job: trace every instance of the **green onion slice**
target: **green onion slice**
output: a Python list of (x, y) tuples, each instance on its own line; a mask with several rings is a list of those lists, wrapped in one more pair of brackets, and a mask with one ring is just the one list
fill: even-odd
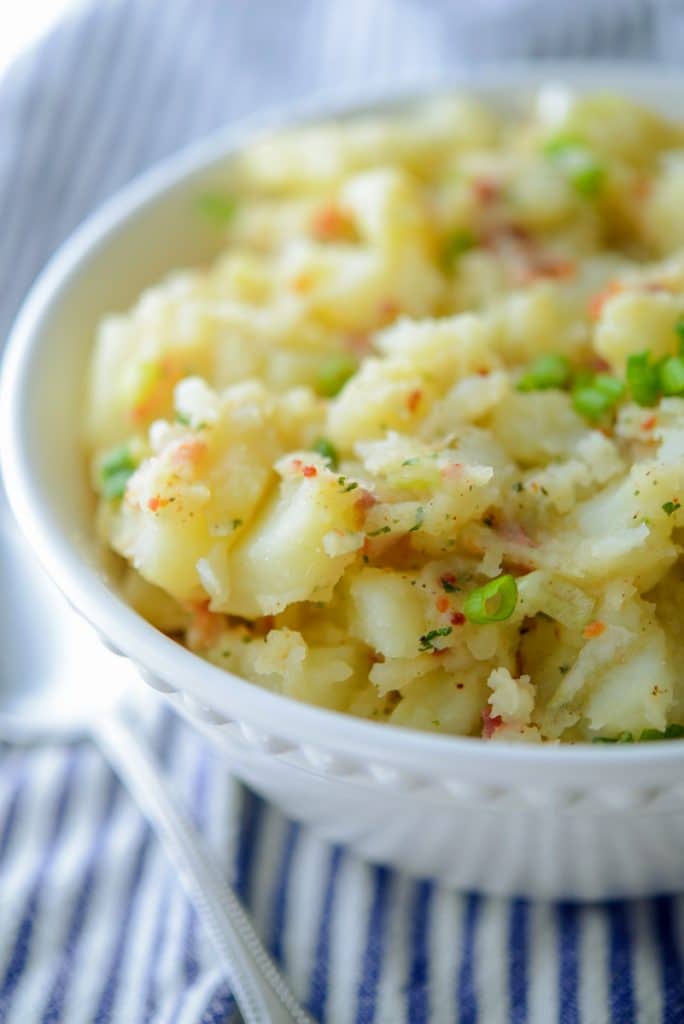
[(580, 140), (569, 137), (558, 137), (548, 142), (544, 148), (544, 154), (561, 167), (577, 193), (585, 198), (594, 198), (601, 192), (605, 179), (605, 169), (590, 150)]
[(588, 386), (575, 389), (572, 395), (572, 403), (575, 411), (587, 419), (593, 421), (601, 420), (614, 406), (615, 401), (595, 386)]
[(336, 353), (327, 358), (320, 367), (318, 373), (315, 384), (315, 389), (320, 396), (330, 398), (335, 397), (357, 370), (357, 362), (352, 356), (345, 353)]
[(670, 396), (680, 395), (684, 394), (684, 356), (680, 355), (666, 358), (659, 366), (659, 373), (660, 385), (664, 394)]
[(447, 270), (452, 268), (463, 254), (477, 246), (477, 241), (474, 235), (469, 230), (457, 230), (445, 239), (442, 249), (442, 261), (443, 265)]
[(232, 197), (215, 193), (209, 193), (198, 197), (196, 204), (196, 208), (200, 214), (217, 226), (226, 226), (233, 218), (235, 214), (237, 206), (236, 200)]
[(675, 331), (679, 339), (679, 354), (684, 356), (684, 314), (681, 314), (675, 325)]
[(509, 618), (513, 613), (517, 604), (518, 592), (516, 581), (512, 575), (505, 574), (470, 592), (465, 600), (464, 611), (467, 619), (473, 624), (486, 624), (503, 621)]
[(524, 392), (557, 388), (562, 388), (566, 386), (570, 377), (570, 364), (566, 357), (556, 354), (547, 354), (538, 357), (519, 381), (516, 390)]
[(627, 382), (634, 400), (639, 405), (649, 407), (656, 404), (660, 395), (660, 379), (658, 366), (650, 363), (650, 357), (648, 352), (629, 355), (627, 362), (626, 373)]
[(128, 445), (121, 445), (107, 453), (102, 460), (100, 467), (100, 474), (101, 492), (104, 498), (110, 500), (122, 498), (125, 492), (128, 480), (138, 466), (133, 458)]

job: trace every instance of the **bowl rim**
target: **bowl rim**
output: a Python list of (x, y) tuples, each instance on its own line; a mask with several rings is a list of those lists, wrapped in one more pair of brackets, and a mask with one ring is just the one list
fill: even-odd
[(68, 288), (85, 262), (144, 207), (174, 187), (191, 182), (194, 175), (223, 160), (268, 131), (334, 118), (388, 111), (438, 93), (534, 89), (553, 82), (583, 89), (610, 87), (634, 93), (647, 89), (684, 92), (684, 74), (675, 67), (657, 68), (637, 62), (541, 61), (482, 63), (420, 86), (336, 93), (322, 92), (308, 99), (248, 116), (182, 149), (143, 172), (91, 213), (55, 252), (30, 289), (10, 332), (0, 376), (0, 448), (5, 489), (17, 522), (45, 568), (71, 604), (124, 654), (192, 699), (250, 726), (306, 746), (406, 767), (407, 756), (422, 774), (445, 774), (465, 770), (477, 778), (517, 776), (543, 765), (546, 779), (579, 781), (578, 774), (586, 780), (600, 767), (603, 777), (620, 784), (628, 765), (666, 765), (684, 760), (684, 741), (611, 746), (607, 756), (602, 745), (570, 744), (483, 743), (481, 738), (443, 735), (379, 723), (311, 705), (272, 692), (207, 662), (175, 643), (133, 611), (76, 552), (75, 546), (42, 506), (27, 454), (22, 427), (26, 398), (30, 391), (30, 368), (55, 302)]

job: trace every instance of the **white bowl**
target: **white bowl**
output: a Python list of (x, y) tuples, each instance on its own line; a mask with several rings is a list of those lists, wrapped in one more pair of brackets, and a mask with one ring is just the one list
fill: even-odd
[[(164, 693), (226, 753), (235, 773), (290, 814), (368, 857), (455, 885), (492, 892), (582, 898), (679, 890), (684, 884), (684, 741), (628, 746), (519, 746), (440, 736), (380, 725), (298, 703), (271, 693), (200, 660), (151, 627), (122, 601), (106, 571), (93, 532), (93, 504), (81, 455), (81, 416), (84, 375), (95, 326), (102, 313), (125, 309), (143, 288), (168, 270), (207, 259), (217, 242), (193, 211), (193, 197), (224, 182), (233, 152), (250, 136), (268, 127), (342, 112), (339, 105), (319, 101), (293, 113), (251, 121), (176, 156), (142, 177), (90, 218), (52, 260), (27, 299), (9, 341), (0, 397), (1, 441), (6, 487), (17, 519), (46, 568), (75, 608), (94, 625), (108, 644), (131, 659), (149, 684)], [(507, 107), (541, 84), (556, 80), (585, 91), (610, 86), (675, 115), (681, 110), (684, 77), (631, 66), (542, 64), (478, 70), (454, 82)], [(348, 113), (402, 104), (405, 96), (343, 108)]]

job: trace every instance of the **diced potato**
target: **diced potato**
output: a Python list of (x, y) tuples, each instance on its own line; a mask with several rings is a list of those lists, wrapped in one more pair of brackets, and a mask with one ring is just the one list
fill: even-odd
[(609, 362), (615, 372), (623, 377), (625, 364), (629, 355), (649, 351), (654, 359), (676, 353), (678, 341), (675, 326), (684, 309), (684, 299), (665, 292), (647, 292), (626, 291), (617, 294), (606, 302), (595, 332), (595, 346), (598, 353)]
[(353, 634), (374, 650), (388, 658), (411, 658), (417, 656), (420, 646), (420, 638), (426, 631), (424, 603), (416, 586), (416, 580), (382, 569), (364, 568), (355, 574), (350, 584), (350, 628)]
[(359, 517), (354, 492), (346, 492), (333, 474), (313, 465), (316, 475), (285, 478), (250, 527), (246, 529), (230, 552), (228, 565), (229, 593), (222, 611), (245, 617), (276, 614), (295, 602), (310, 600), (327, 600), (346, 567), (355, 559), (355, 551), (332, 556), (326, 552), (324, 538), (333, 530), (357, 531)]

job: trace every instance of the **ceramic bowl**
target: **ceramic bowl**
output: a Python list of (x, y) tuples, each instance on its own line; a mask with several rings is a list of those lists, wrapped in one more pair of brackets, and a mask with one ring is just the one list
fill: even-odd
[[(558, 898), (592, 898), (681, 889), (684, 884), (684, 741), (624, 746), (526, 746), (447, 737), (390, 727), (301, 704), (269, 692), (206, 663), (157, 631), (123, 603), (93, 532), (93, 502), (85, 471), (81, 439), (84, 378), (95, 326), (102, 314), (125, 309), (144, 287), (171, 269), (204, 261), (216, 250), (216, 238), (194, 213), (194, 198), (226, 181), (235, 152), (251, 137), (290, 123), (398, 107), (412, 97), (393, 95), (341, 105), (324, 99), (242, 124), (177, 155), (137, 180), (90, 218), (53, 258), (26, 300), (8, 344), (0, 394), (1, 444), (6, 489), (18, 521), (46, 568), (76, 610), (88, 619), (110, 647), (133, 661), (146, 683), (163, 693), (225, 753), (231, 770), (289, 814), (369, 858), (459, 887)], [(440, 89), (465, 88), (506, 109), (520, 103), (542, 84), (559, 83), (584, 91), (607, 87), (630, 94), (673, 115), (681, 113), (684, 76), (626, 65), (545, 65), (490, 67), (470, 72)]]

